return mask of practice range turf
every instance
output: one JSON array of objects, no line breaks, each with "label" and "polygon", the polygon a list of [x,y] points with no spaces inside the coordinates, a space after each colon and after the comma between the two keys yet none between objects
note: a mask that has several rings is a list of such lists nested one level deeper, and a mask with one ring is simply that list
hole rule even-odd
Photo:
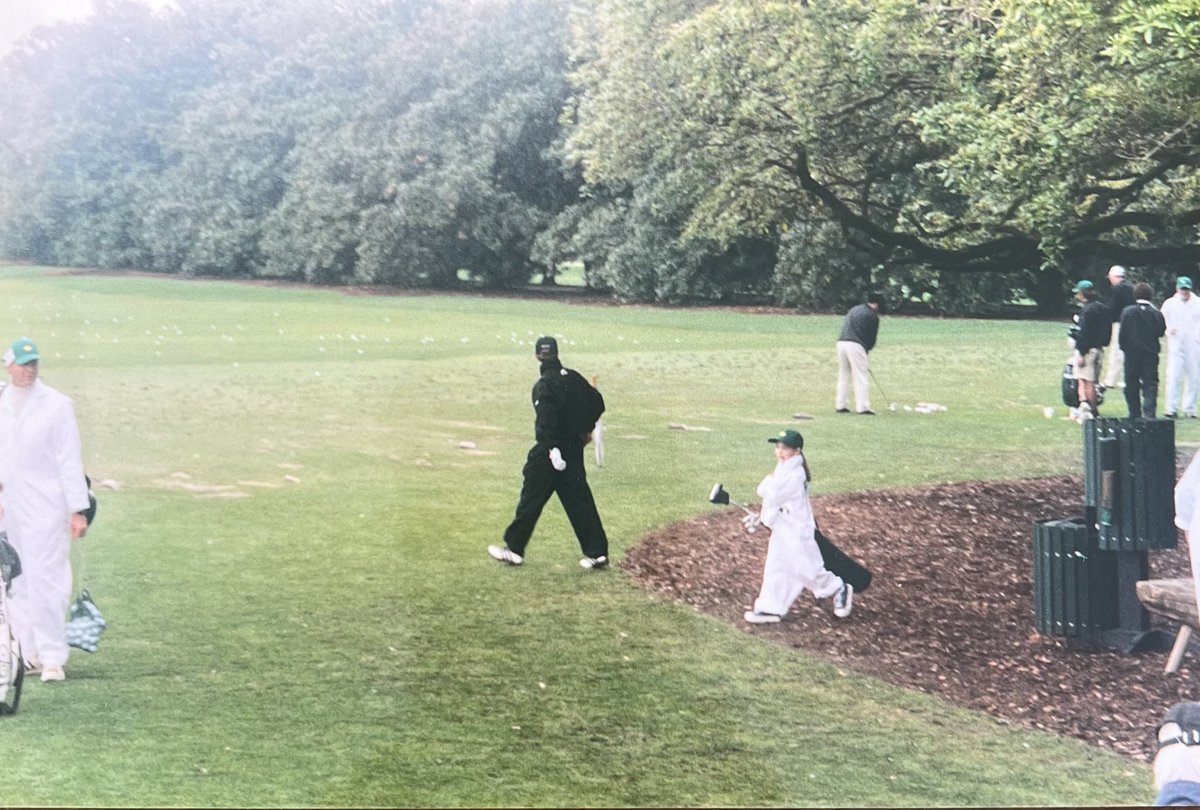
[{"label": "practice range turf", "polygon": [[[73,653],[65,684],[27,683],[19,714],[0,719],[0,795],[5,805],[328,806],[673,806],[720,805],[882,806],[1138,804],[1154,798],[1149,768],[1070,739],[1013,727],[837,668],[637,589],[620,570],[585,573],[567,520],[552,501],[519,569],[500,567],[485,554],[511,517],[532,432],[533,339],[557,334],[565,363],[597,379],[606,399],[605,466],[588,470],[616,559],[654,527],[706,512],[713,482],[745,501],[775,461],[765,438],[788,426],[803,431],[817,493],[1080,472],[1080,432],[1059,401],[1058,377],[1067,355],[1064,323],[884,318],[873,364],[875,418],[833,416],[837,317],[608,306],[484,297],[348,295],[335,291],[0,267],[3,344],[25,334],[42,347],[42,379],[74,397],[101,506],[92,534],[75,549],[76,568],[110,623],[97,654]],[[1179,427],[1180,443],[1197,440],[1190,423]],[[946,407],[923,415],[919,402]]]}]

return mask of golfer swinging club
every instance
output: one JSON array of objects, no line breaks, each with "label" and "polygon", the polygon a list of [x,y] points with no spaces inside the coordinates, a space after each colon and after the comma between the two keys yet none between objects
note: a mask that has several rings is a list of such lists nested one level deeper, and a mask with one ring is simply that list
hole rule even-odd
[{"label": "golfer swinging club", "polygon": [[504,533],[505,546],[488,545],[488,554],[498,561],[514,566],[524,564],[523,554],[543,509],[551,495],[557,493],[582,549],[581,567],[590,570],[602,569],[608,566],[608,542],[586,476],[583,453],[591,432],[604,409],[603,398],[578,372],[563,367],[558,358],[558,345],[553,337],[540,337],[535,344],[535,357],[540,361],[540,376],[533,387],[531,396],[535,412],[535,444],[529,452],[523,470],[523,484],[514,519]]}]

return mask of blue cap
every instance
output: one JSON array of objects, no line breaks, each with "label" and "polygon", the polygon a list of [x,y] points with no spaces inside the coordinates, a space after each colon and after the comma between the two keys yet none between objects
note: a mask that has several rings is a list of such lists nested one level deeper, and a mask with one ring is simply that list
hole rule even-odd
[{"label": "blue cap", "polygon": [[6,366],[13,364],[20,366],[26,365],[32,362],[39,360],[40,355],[36,346],[32,341],[27,338],[21,338],[14,342],[9,350],[5,355]]},{"label": "blue cap", "polygon": [[1176,288],[1179,289],[1193,290],[1193,284],[1190,277],[1184,276],[1177,277]]},{"label": "blue cap", "polygon": [[1072,290],[1073,293],[1078,293],[1082,291],[1090,290],[1094,289],[1094,283],[1087,279],[1078,281]]}]

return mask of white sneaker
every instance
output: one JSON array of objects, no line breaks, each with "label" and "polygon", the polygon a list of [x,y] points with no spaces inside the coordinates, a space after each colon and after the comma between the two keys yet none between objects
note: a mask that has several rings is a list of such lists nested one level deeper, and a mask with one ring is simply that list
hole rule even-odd
[{"label": "white sneaker", "polygon": [[523,557],[510,550],[507,546],[502,547],[494,545],[490,545],[486,548],[490,556],[498,561],[511,565],[516,566],[523,564]]},{"label": "white sneaker", "polygon": [[844,618],[849,616],[852,610],[853,594],[854,590],[852,585],[848,583],[844,583],[842,588],[834,595],[834,615],[840,618]]},{"label": "white sneaker", "polygon": [[587,570],[594,570],[607,568],[609,562],[604,555],[595,558],[585,557],[580,560],[580,566]]},{"label": "white sneaker", "polygon": [[42,682],[56,682],[65,680],[65,672],[62,666],[46,666],[41,673],[40,678]]},{"label": "white sneaker", "polygon": [[782,617],[776,614],[762,613],[754,611],[746,611],[744,614],[744,620],[749,623],[756,624],[779,623]]}]

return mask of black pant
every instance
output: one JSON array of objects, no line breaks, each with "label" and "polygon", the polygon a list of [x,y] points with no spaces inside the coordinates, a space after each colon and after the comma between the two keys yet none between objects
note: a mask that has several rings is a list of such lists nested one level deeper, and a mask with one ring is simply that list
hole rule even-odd
[{"label": "black pant", "polygon": [[1125,398],[1130,417],[1154,418],[1157,405],[1159,356],[1155,353],[1137,350],[1125,352],[1124,356]]},{"label": "black pant", "polygon": [[552,494],[557,493],[585,556],[594,558],[608,555],[608,542],[586,476],[582,443],[573,442],[559,446],[567,468],[561,472],[554,469],[549,459],[549,446],[539,442],[530,450],[523,471],[523,484],[514,519],[504,532],[504,542],[515,553],[523,555],[543,508]]}]

